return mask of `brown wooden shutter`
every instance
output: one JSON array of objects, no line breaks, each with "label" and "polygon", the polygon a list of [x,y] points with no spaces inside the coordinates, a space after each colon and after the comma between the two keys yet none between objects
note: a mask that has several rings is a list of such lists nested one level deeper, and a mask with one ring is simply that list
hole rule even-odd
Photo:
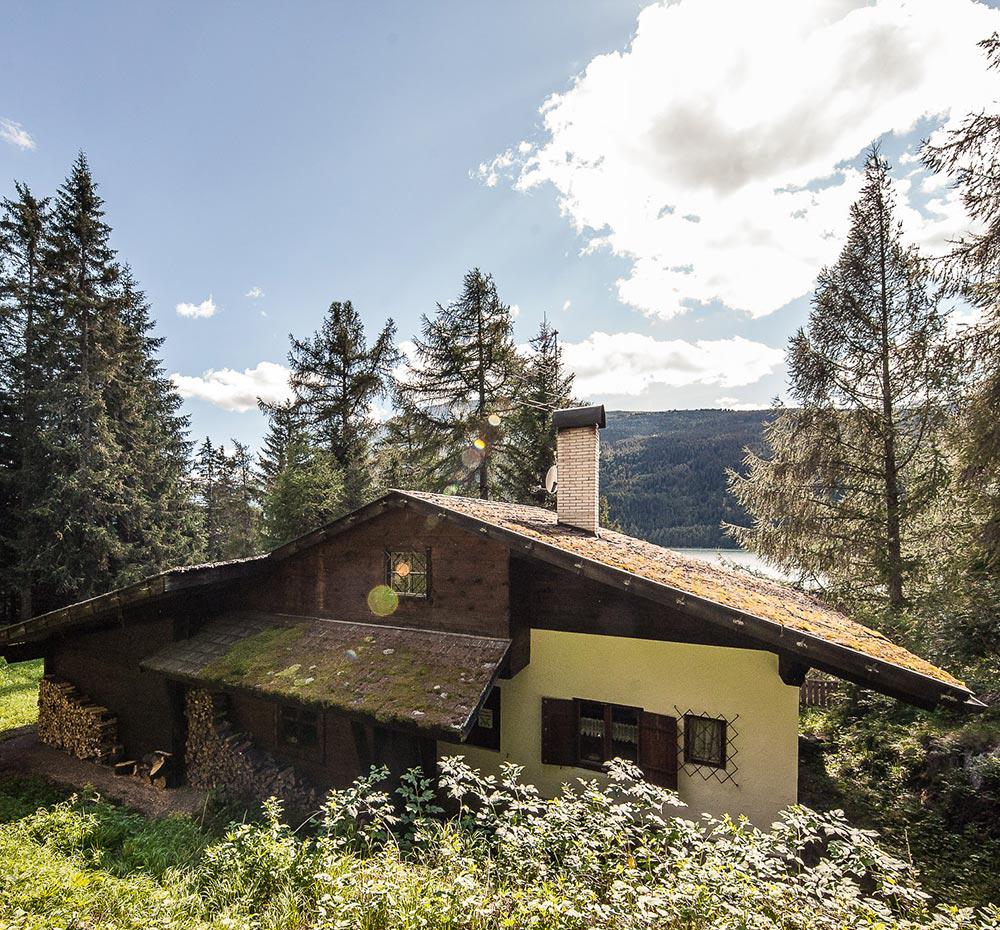
[{"label": "brown wooden shutter", "polygon": [[646,712],[641,712],[639,720],[639,741],[638,762],[648,782],[659,786],[672,789],[677,789],[677,724],[675,718]]},{"label": "brown wooden shutter", "polygon": [[577,717],[575,701],[567,699],[542,698],[542,737],[541,760],[544,764],[565,765],[572,765],[576,764],[577,748]]}]

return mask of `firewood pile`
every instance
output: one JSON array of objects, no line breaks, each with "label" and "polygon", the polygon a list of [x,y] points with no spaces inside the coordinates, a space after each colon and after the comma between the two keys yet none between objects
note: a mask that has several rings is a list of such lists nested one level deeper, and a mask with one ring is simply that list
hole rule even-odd
[{"label": "firewood pile", "polygon": [[256,748],[247,734],[235,731],[228,718],[226,695],[191,689],[186,696],[186,711],[188,727],[185,757],[187,780],[192,786],[202,788],[222,788],[234,798],[262,799],[274,796],[285,801],[288,806],[303,810],[312,810],[318,806],[318,796],[315,790],[297,774],[292,766],[281,765],[267,753]]},{"label": "firewood pile", "polygon": [[107,708],[92,703],[69,683],[50,676],[44,676],[39,685],[39,711],[37,730],[39,740],[81,759],[91,759],[110,765],[121,757],[122,747],[118,742],[117,719],[108,712]]}]

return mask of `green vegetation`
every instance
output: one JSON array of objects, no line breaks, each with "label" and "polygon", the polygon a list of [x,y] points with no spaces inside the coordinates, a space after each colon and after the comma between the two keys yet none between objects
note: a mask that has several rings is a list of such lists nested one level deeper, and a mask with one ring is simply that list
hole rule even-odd
[{"label": "green vegetation", "polygon": [[925,888],[935,895],[966,904],[1000,900],[1000,827],[995,812],[1000,809],[1000,710],[977,715],[945,713],[927,714],[882,696],[851,690],[829,710],[811,709],[803,718],[804,746],[800,776],[800,799],[816,809],[843,808],[852,823],[878,829],[887,848],[919,866]]},{"label": "green vegetation", "polygon": [[394,798],[379,788],[384,769],[329,797],[307,829],[293,830],[282,822],[280,804],[268,801],[261,817],[217,831],[180,816],[151,822],[90,795],[63,798],[38,782],[0,782],[0,925],[27,930],[56,927],[147,928],[367,928],[406,928],[490,930],[505,928],[686,928],[690,930],[877,928],[884,930],[984,930],[997,927],[998,909],[962,910],[930,902],[907,865],[879,849],[871,834],[851,828],[840,815],[821,816],[799,807],[786,813],[774,832],[763,833],[725,819],[696,823],[674,816],[674,795],[638,780],[629,765],[612,766],[609,788],[590,781],[566,788],[556,801],[545,801],[518,780],[519,769],[509,766],[499,779],[484,778],[455,759],[442,761],[442,786],[450,802],[446,818],[427,782],[411,772]]},{"label": "green vegetation", "polygon": [[41,659],[12,664],[5,663],[0,658],[0,739],[4,731],[32,723],[37,719],[38,682],[43,673],[43,663]]},{"label": "green vegetation", "polygon": [[726,536],[721,524],[745,519],[745,512],[727,492],[726,468],[736,468],[743,459],[745,447],[759,449],[764,421],[771,415],[769,411],[681,410],[660,412],[609,412],[607,428],[602,431],[601,489],[608,502],[609,514],[625,533],[668,547],[735,547],[734,541]]}]

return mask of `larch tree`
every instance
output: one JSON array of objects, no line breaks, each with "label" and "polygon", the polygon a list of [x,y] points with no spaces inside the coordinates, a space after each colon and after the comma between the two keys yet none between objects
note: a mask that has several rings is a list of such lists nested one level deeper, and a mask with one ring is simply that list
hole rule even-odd
[{"label": "larch tree", "polygon": [[[950,178],[971,221],[969,231],[954,242],[942,265],[954,293],[981,311],[980,324],[966,328],[957,339],[966,379],[955,434],[960,473],[957,482],[979,525],[968,542],[992,575],[1000,575],[1000,107],[994,112],[982,111],[968,115],[958,127],[929,141],[922,150],[926,166]],[[989,69],[1000,70],[1000,36],[995,34],[981,43]]]},{"label": "larch tree", "polygon": [[415,341],[415,355],[400,388],[401,401],[411,417],[422,447],[421,458],[432,464],[427,483],[436,490],[464,488],[486,500],[494,490],[493,467],[495,459],[502,454],[503,418],[513,410],[513,400],[518,388],[522,364],[513,341],[513,323],[510,308],[500,300],[493,277],[476,268],[466,273],[460,298],[444,307],[439,303],[434,317],[422,316],[421,335]]},{"label": "larch tree", "polygon": [[914,249],[904,246],[900,226],[894,217],[894,200],[888,163],[873,149],[867,160],[861,194],[851,209],[851,229],[838,261],[820,274],[807,327],[791,337],[788,355],[790,392],[798,408],[785,410],[765,428],[768,456],[746,455],[746,475],[730,474],[730,489],[752,519],[752,527],[729,528],[740,543],[781,566],[827,581],[846,596],[884,598],[894,610],[903,606],[919,550],[913,536],[943,477],[936,430],[945,412],[952,371],[940,298],[926,266]]},{"label": "larch tree", "polygon": [[388,393],[391,372],[398,359],[395,343],[395,326],[390,319],[373,342],[368,345],[362,319],[350,301],[331,303],[321,327],[313,336],[302,339],[291,337],[290,364],[290,383],[295,395],[296,408],[310,434],[311,442],[330,453],[343,476],[344,486],[343,505],[349,509],[365,503],[370,498],[373,476],[372,450],[378,427],[372,415],[373,404]]},{"label": "larch tree", "polygon": [[556,436],[552,420],[552,411],[573,405],[572,390],[574,374],[565,370],[557,331],[543,318],[537,335],[531,340],[531,350],[524,362],[511,412],[505,418],[505,454],[500,464],[504,498],[516,502],[554,506],[554,495],[548,495],[543,486],[546,473],[555,462]]}]

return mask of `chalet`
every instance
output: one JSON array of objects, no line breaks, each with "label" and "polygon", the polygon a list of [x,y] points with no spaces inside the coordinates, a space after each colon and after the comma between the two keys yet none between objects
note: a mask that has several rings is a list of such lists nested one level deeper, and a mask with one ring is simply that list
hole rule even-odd
[{"label": "chalet", "polygon": [[377,763],[396,773],[456,753],[488,771],[509,759],[525,766],[525,778],[551,794],[574,776],[590,776],[613,756],[635,760],[651,781],[676,789],[694,811],[743,813],[762,826],[796,798],[798,690],[808,669],[817,669],[923,707],[979,704],[962,682],[807,594],[735,569],[713,565],[598,527],[598,464],[602,406],[556,412],[559,478],[556,513],[532,506],[398,490],[267,554],[239,561],[173,569],[125,588],[0,629],[0,652],[10,660],[45,656],[38,736],[76,753],[110,761],[140,760],[158,752],[194,785],[227,785],[251,793],[306,793],[344,784]]}]

